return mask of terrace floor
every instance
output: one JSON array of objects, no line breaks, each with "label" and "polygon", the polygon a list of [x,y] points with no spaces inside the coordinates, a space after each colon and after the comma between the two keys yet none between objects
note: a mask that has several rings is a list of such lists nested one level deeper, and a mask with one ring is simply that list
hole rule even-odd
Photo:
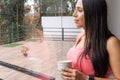
[{"label": "terrace floor", "polygon": [[[17,44],[22,44],[17,46],[11,47],[5,45],[1,45],[0,48],[0,80],[50,80],[49,77],[50,76],[55,77],[55,80],[59,80],[60,78],[59,73],[57,69],[57,61],[66,59],[66,54],[68,50],[74,43],[74,41],[45,41],[41,42],[38,40],[36,41],[25,41],[17,42]],[[21,52],[23,46],[25,46],[29,47],[28,54],[29,55],[25,56]],[[41,76],[42,74],[44,77]],[[45,78],[46,75],[47,78]]]}]

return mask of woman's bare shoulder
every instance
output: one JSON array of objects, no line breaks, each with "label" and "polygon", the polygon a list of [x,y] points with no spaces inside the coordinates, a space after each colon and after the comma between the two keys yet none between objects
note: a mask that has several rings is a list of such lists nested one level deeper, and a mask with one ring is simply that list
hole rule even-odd
[{"label": "woman's bare shoulder", "polygon": [[120,51],[120,40],[116,37],[113,36],[111,37],[107,40],[107,50],[110,51],[116,49],[114,50],[119,49]]},{"label": "woman's bare shoulder", "polygon": [[120,46],[120,40],[116,37],[113,36],[111,37],[107,40],[107,45],[109,46],[110,45],[119,44]]}]

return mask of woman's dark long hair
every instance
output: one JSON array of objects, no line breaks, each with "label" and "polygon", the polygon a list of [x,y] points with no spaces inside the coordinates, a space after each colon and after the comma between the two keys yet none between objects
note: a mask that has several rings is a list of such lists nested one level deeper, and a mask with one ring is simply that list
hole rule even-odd
[{"label": "woman's dark long hair", "polygon": [[84,12],[85,22],[85,27],[86,25],[85,32],[86,35],[85,40],[85,49],[83,53],[83,55],[89,55],[90,59],[91,58],[95,72],[95,75],[99,77],[104,77],[107,71],[108,71],[109,61],[109,57],[106,47],[108,38],[114,35],[108,30],[107,19],[107,5],[105,0],[82,0]]}]

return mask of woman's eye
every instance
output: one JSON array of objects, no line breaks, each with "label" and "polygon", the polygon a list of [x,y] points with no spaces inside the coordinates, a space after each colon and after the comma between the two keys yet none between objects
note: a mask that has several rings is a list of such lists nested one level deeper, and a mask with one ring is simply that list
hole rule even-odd
[{"label": "woman's eye", "polygon": [[77,11],[82,12],[84,10],[79,9],[81,10],[77,10]]},{"label": "woman's eye", "polygon": [[84,10],[80,9],[75,9],[75,11],[82,12]]}]

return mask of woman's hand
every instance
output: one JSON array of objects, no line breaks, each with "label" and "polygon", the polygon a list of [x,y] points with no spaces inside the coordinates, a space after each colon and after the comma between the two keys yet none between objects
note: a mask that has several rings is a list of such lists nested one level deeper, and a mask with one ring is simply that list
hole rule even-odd
[{"label": "woman's hand", "polygon": [[68,68],[64,68],[66,69],[63,69],[62,76],[63,79],[66,80],[88,80],[88,76],[79,71],[75,69]]}]

